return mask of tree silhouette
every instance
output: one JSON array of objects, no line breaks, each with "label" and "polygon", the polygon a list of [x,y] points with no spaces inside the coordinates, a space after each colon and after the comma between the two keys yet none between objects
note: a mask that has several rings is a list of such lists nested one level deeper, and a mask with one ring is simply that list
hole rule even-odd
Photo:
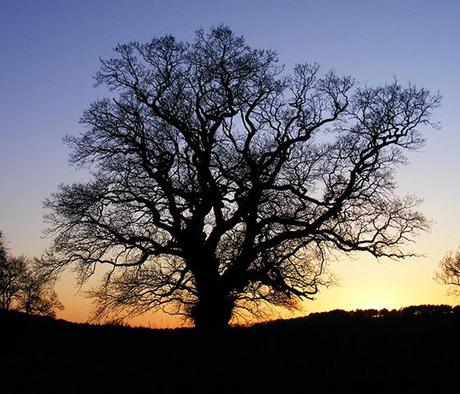
[{"label": "tree silhouette", "polygon": [[59,300],[56,292],[54,289],[57,277],[48,270],[43,268],[48,265],[39,259],[36,258],[27,264],[27,268],[20,284],[20,290],[17,295],[17,309],[23,311],[28,314],[56,317],[56,311],[65,309]]},{"label": "tree silhouette", "polygon": [[19,310],[28,314],[39,315],[43,315],[55,317],[56,310],[64,309],[60,302],[54,289],[55,283],[57,278],[55,274],[48,269],[48,264],[44,256],[40,259],[29,260],[22,256],[17,257],[12,255],[6,250],[5,243],[1,231],[0,234],[0,309],[5,310]]},{"label": "tree silhouette", "polygon": [[428,223],[415,209],[418,201],[413,197],[398,198],[395,194],[394,169],[406,161],[402,152],[419,148],[424,143],[417,126],[430,125],[431,110],[438,105],[440,98],[412,85],[404,88],[396,82],[376,87],[357,87],[352,77],[320,72],[319,65],[296,65],[291,76],[279,65],[275,51],[252,49],[226,26],[198,31],[192,43],[183,43],[168,35],[144,44],[133,42],[115,47],[116,57],[103,61],[95,81],[110,88],[111,97],[94,102],[80,119],[86,130],[78,136],[66,137],[72,149],[71,163],[92,169],[92,181],[64,186],[44,203],[49,209],[50,230],[55,236],[56,268],[77,264],[82,282],[90,277],[99,263],[110,267],[100,288],[92,294],[98,298],[98,315],[120,311],[135,313],[157,308],[191,317],[197,326],[207,328],[225,327],[239,307],[256,313],[261,303],[293,307],[296,299],[311,298],[328,279],[324,272],[329,253],[364,251],[376,256],[405,257],[404,245]]},{"label": "tree silhouette", "polygon": [[441,260],[439,269],[435,275],[435,280],[442,284],[450,286],[450,291],[456,295],[460,295],[460,251],[454,254],[450,254],[446,256]]},{"label": "tree silhouette", "polygon": [[16,299],[21,289],[21,284],[24,278],[26,267],[25,258],[11,256],[8,252],[5,245],[5,241],[2,233],[0,231],[0,309],[9,310],[13,308]]}]

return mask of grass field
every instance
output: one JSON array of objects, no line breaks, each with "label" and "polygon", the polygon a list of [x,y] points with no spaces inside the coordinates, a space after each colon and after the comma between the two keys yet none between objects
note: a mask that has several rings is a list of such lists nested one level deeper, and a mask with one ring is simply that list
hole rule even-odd
[{"label": "grass field", "polygon": [[157,330],[119,326],[103,326],[79,324],[10,312],[1,312],[0,317],[2,341],[0,357],[1,377],[1,393],[223,393],[357,392],[442,392],[443,388],[457,383],[460,375],[460,308],[447,306],[418,306],[396,311],[378,311],[374,310],[350,312],[338,311],[310,315],[301,319],[278,321],[246,328],[232,328],[222,333],[203,333],[191,329]]}]

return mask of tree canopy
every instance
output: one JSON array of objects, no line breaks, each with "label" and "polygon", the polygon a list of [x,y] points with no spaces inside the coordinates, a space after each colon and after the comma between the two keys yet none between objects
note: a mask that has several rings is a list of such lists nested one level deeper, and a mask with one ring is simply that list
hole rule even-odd
[{"label": "tree canopy", "polygon": [[98,299],[98,315],[120,311],[138,313],[157,308],[191,317],[198,327],[224,327],[240,308],[257,313],[261,303],[292,307],[297,299],[311,299],[321,284],[328,284],[325,267],[331,253],[360,251],[399,259],[411,253],[404,248],[416,233],[428,227],[425,217],[417,211],[418,200],[414,196],[397,197],[393,171],[405,161],[404,151],[419,149],[425,142],[418,128],[431,124],[431,111],[439,105],[440,97],[413,85],[403,87],[396,81],[377,87],[360,86],[349,76],[339,76],[333,71],[322,72],[318,64],[296,64],[291,74],[279,64],[276,51],[254,49],[227,27],[223,26],[197,31],[193,42],[182,42],[168,35],[144,44],[133,42],[116,46],[114,58],[102,60],[95,82],[110,89],[109,97],[92,103],[82,116],[83,133],[66,138],[72,150],[71,163],[91,169],[92,181],[60,186],[59,191],[46,201],[52,231],[55,236],[56,268],[76,265],[84,282],[100,263],[111,267],[100,287],[92,294]]}]

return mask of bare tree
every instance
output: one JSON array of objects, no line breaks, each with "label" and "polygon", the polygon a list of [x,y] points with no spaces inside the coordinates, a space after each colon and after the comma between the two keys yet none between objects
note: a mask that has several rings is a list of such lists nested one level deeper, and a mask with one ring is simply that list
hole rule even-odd
[{"label": "bare tree", "polygon": [[404,151],[417,149],[424,144],[417,127],[430,124],[431,110],[439,105],[439,96],[412,85],[403,88],[396,81],[379,87],[357,87],[353,79],[330,71],[323,74],[317,65],[297,65],[289,76],[279,64],[275,51],[252,49],[228,28],[223,26],[199,32],[192,43],[180,42],[168,35],[145,44],[133,42],[115,47],[116,57],[103,61],[95,80],[112,91],[112,97],[94,102],[80,119],[86,130],[80,135],[66,138],[72,149],[71,163],[93,169],[92,181],[62,186],[46,203],[55,240],[56,268],[77,264],[82,282],[92,274],[99,263],[111,267],[100,288],[92,294],[97,297],[100,315],[118,310],[136,313],[158,308],[192,317],[197,327],[225,327],[240,307],[256,313],[261,303],[292,307],[296,299],[311,298],[328,279],[323,272],[330,253],[364,251],[376,256],[402,258],[408,255],[403,246],[428,225],[424,217],[415,210],[418,200],[411,196],[400,198],[395,195],[394,169],[405,162]]},{"label": "bare tree", "polygon": [[454,254],[450,254],[446,256],[441,260],[439,269],[435,275],[435,280],[440,283],[450,286],[450,291],[456,295],[460,295],[460,250]]},{"label": "bare tree", "polygon": [[17,295],[16,308],[28,314],[55,317],[57,310],[63,310],[64,308],[62,304],[59,300],[56,292],[54,288],[57,279],[56,275],[45,268],[48,265],[39,259],[36,258],[27,264],[27,268],[20,284],[20,290]]},{"label": "bare tree", "polygon": [[20,287],[26,270],[26,263],[24,258],[11,256],[6,247],[4,238],[2,233],[0,231],[0,309],[9,310],[13,308],[16,297],[20,291]]},{"label": "bare tree", "polygon": [[64,309],[58,298],[54,288],[57,277],[54,273],[48,269],[49,263],[43,259],[45,258],[30,260],[23,256],[15,257],[8,252],[1,231],[0,233],[0,309],[7,310],[20,310],[29,314],[40,315],[55,316],[56,310]]}]

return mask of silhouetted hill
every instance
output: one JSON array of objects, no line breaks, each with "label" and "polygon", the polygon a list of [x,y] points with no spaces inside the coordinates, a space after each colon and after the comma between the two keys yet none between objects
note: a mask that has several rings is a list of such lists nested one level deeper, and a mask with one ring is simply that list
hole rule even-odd
[{"label": "silhouetted hill", "polygon": [[391,311],[368,310],[349,312],[339,311],[312,314],[304,318],[271,322],[247,328],[234,328],[219,334],[205,334],[190,329],[162,330],[81,324],[9,312],[0,312],[2,339],[0,358],[1,393],[183,393],[196,393],[311,392],[318,384],[321,392],[370,391],[419,392],[431,389],[439,390],[455,380],[459,370],[460,340],[460,307],[426,305]]}]

